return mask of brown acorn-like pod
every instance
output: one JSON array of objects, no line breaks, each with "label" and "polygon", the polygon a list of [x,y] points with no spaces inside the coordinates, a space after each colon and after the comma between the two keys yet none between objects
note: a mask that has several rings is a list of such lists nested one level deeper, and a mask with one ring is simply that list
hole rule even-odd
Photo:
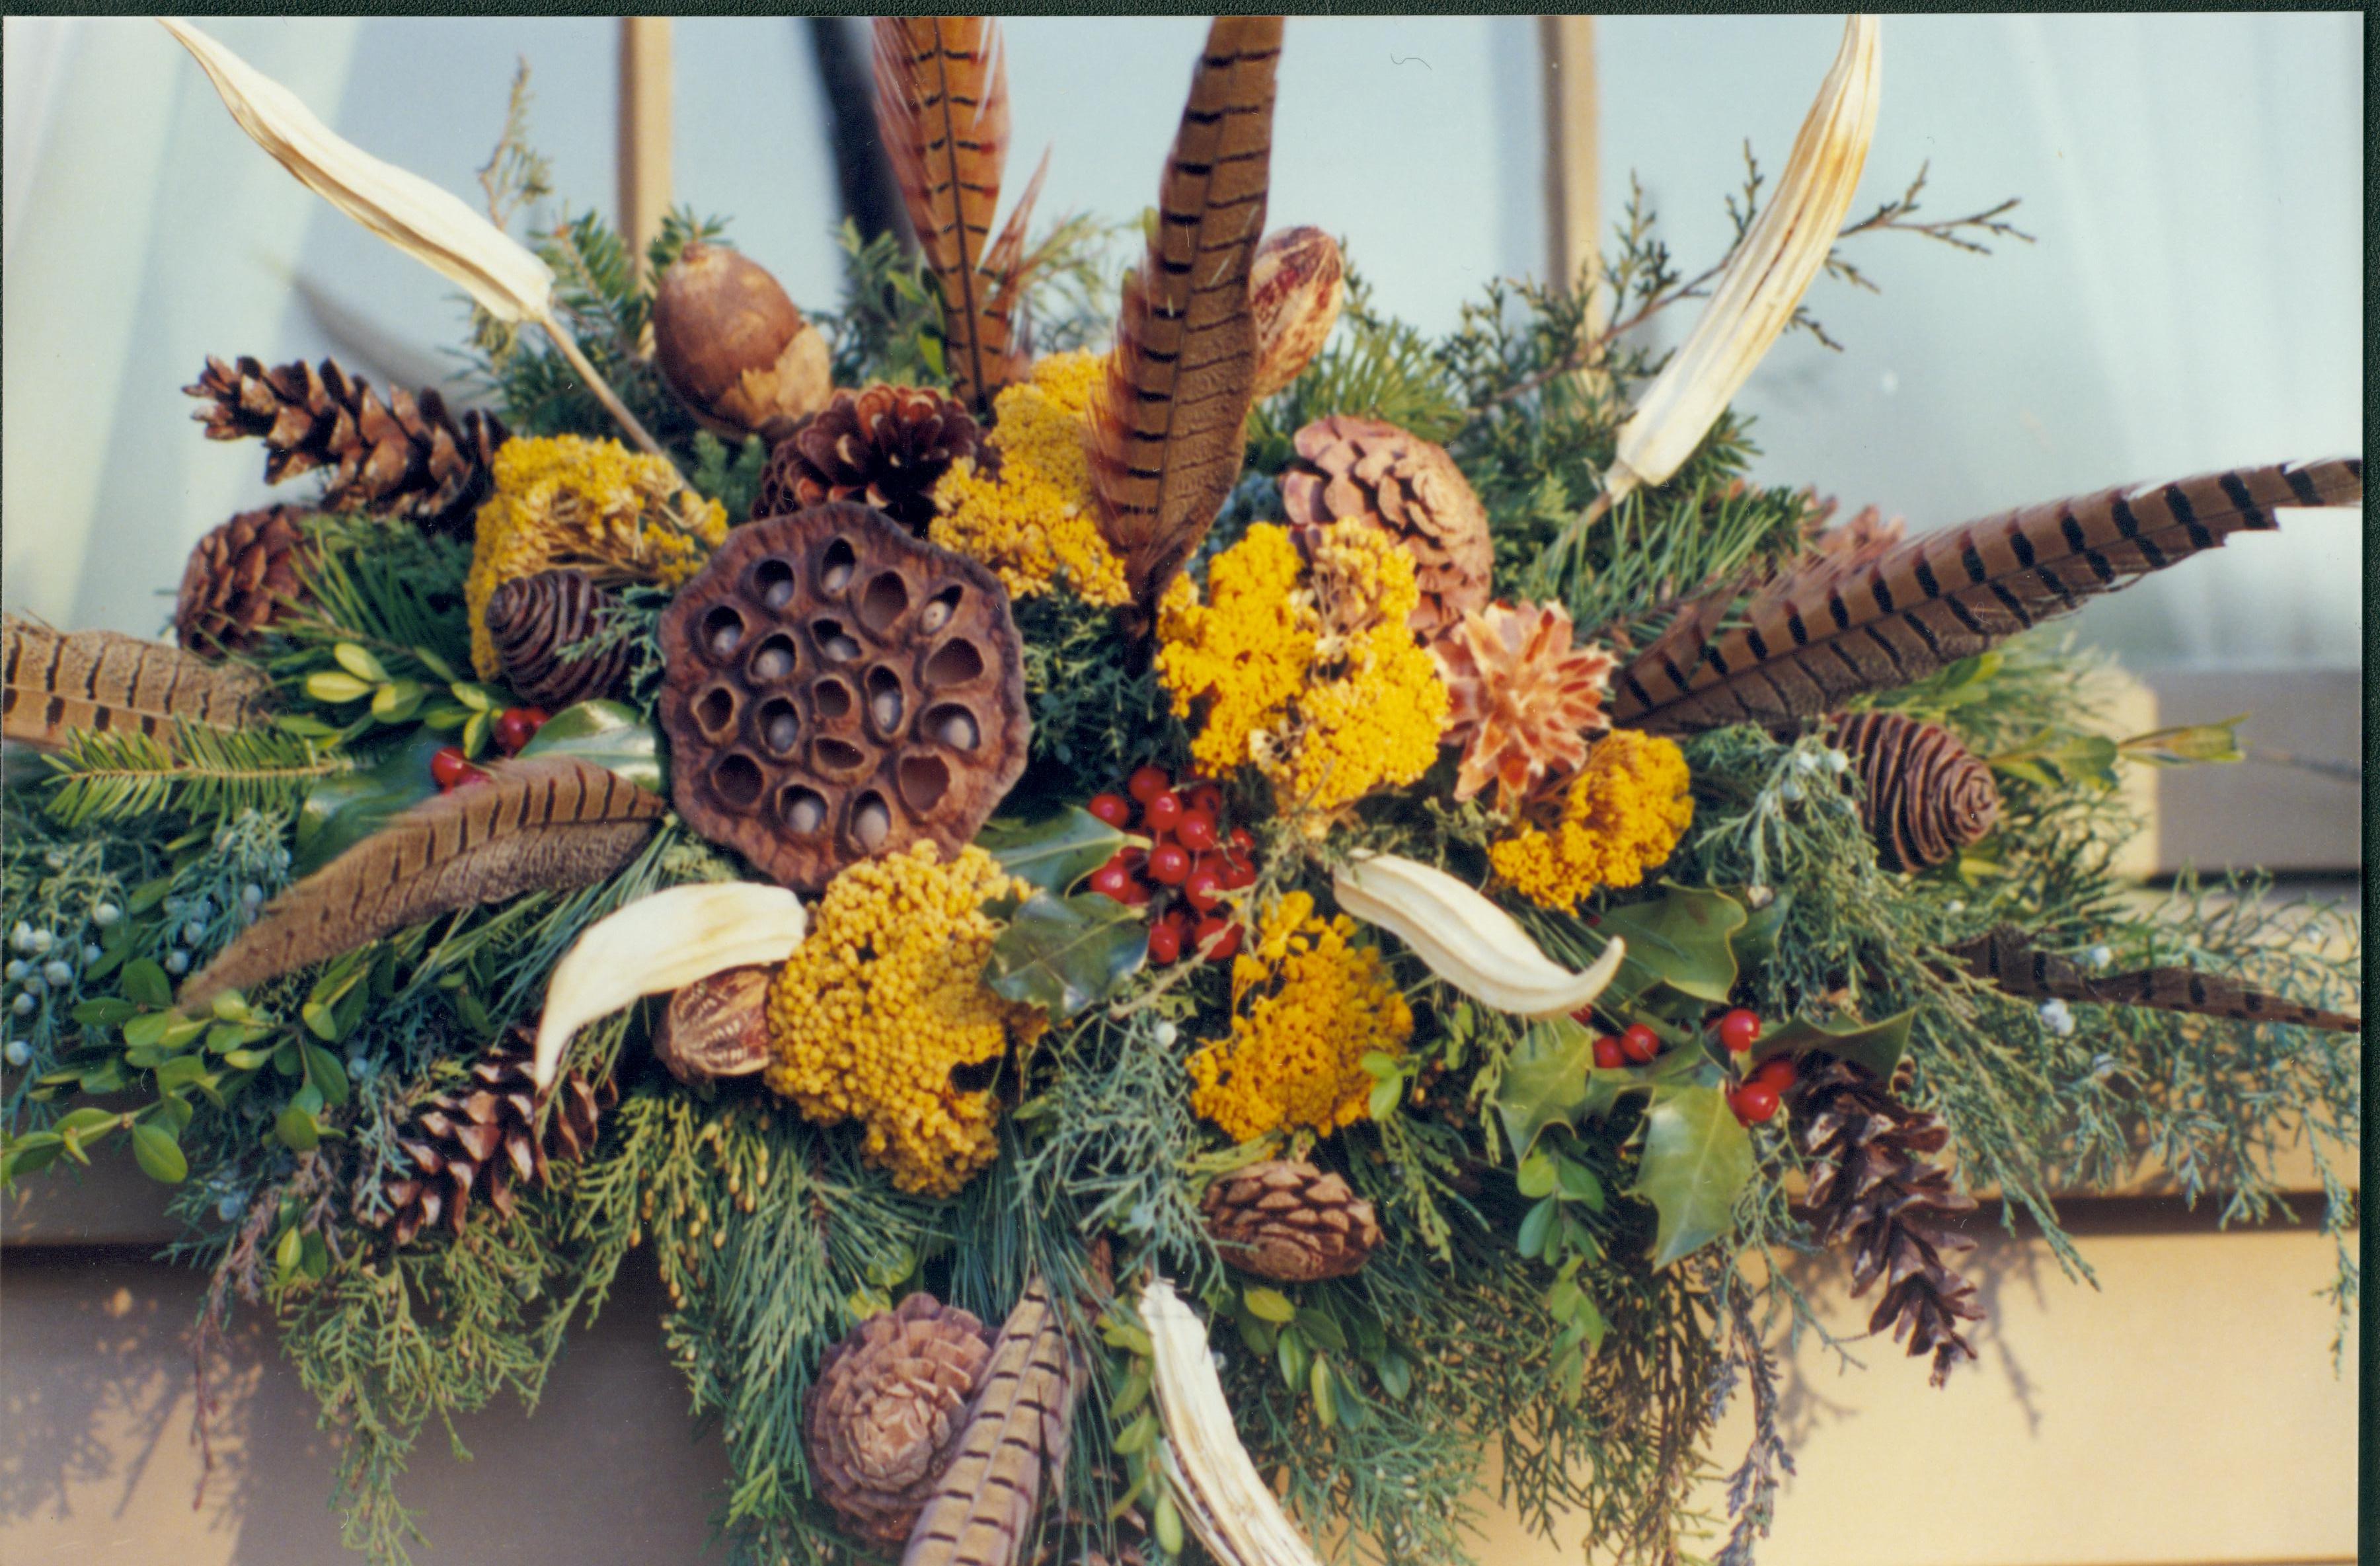
[{"label": "brown acorn-like pod", "polygon": [[564,658],[562,649],[595,636],[601,628],[601,612],[619,603],[617,596],[601,587],[584,571],[562,567],[508,580],[494,589],[483,614],[506,684],[528,703],[553,710],[608,695],[627,674],[631,649],[625,639],[613,641],[592,654]]},{"label": "brown acorn-like pod", "polygon": [[1288,520],[1300,526],[1361,519],[1393,536],[1415,559],[1422,600],[1410,620],[1414,631],[1432,643],[1460,622],[1464,613],[1487,606],[1495,554],[1484,506],[1446,450],[1384,420],[1339,414],[1318,419],[1299,430],[1293,440],[1297,455],[1280,480]]},{"label": "brown acorn-like pod", "polygon": [[1862,712],[1835,719],[1833,742],[1849,755],[1862,785],[1862,815],[1886,868],[1914,872],[1942,864],[1986,835],[1998,818],[2002,805],[1987,764],[1973,755],[1949,729],[1888,712]]},{"label": "brown acorn-like pod", "polygon": [[1251,272],[1251,304],[1257,341],[1257,363],[1254,395],[1258,400],[1271,395],[1293,382],[1323,346],[1342,312],[1345,272],[1340,249],[1330,234],[1310,225],[1277,230],[1267,236],[1257,250]]},{"label": "brown acorn-like pod", "polygon": [[1348,1276],[1360,1269],[1382,1238],[1372,1204],[1354,1194],[1342,1176],[1301,1160],[1269,1160],[1224,1175],[1209,1185],[1200,1203],[1208,1229],[1231,1266],[1275,1281],[1300,1282]]},{"label": "brown acorn-like pod", "polygon": [[990,1354],[992,1335],[974,1315],[920,1293],[908,1295],[894,1311],[870,1317],[826,1353],[806,1410],[806,1448],[821,1497],[855,1534],[883,1545],[903,1544],[951,1460],[967,1420],[967,1402],[980,1384]]},{"label": "brown acorn-like pod", "polygon": [[762,1072],[772,1058],[767,1016],[768,992],[777,970],[764,965],[727,969],[691,983],[673,994],[653,1039],[654,1054],[676,1079],[689,1085]]},{"label": "brown acorn-like pod", "polygon": [[734,441],[754,433],[774,442],[827,403],[832,389],[829,350],[821,332],[804,319],[771,273],[731,248],[689,243],[656,285],[651,312],[656,362],[668,383],[704,427]]},{"label": "brown acorn-like pod", "polygon": [[950,856],[966,845],[1025,768],[1030,727],[1025,703],[1020,639],[1000,582],[981,564],[913,538],[880,512],[839,502],[739,527],[663,613],[659,630],[666,671],[659,712],[671,742],[674,802],[686,819],[710,840],[735,848],[780,884],[816,893],[844,867],[931,839]]}]

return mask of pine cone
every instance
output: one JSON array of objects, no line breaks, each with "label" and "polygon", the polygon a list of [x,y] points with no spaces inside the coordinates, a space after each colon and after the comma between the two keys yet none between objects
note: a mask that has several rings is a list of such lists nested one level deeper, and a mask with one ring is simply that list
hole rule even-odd
[{"label": "pine cone", "polygon": [[1871,1332],[1890,1327],[1896,1340],[1906,1338],[1912,1356],[1934,1354],[1933,1384],[1941,1385],[1957,1359],[1976,1357],[1957,1324],[1985,1318],[1974,1287],[1941,1261],[1941,1251],[1972,1249],[1975,1242],[1945,1227],[1949,1220],[1976,1208],[1975,1200],[1953,1189],[1948,1173],[1928,1159],[1947,1147],[1949,1131],[1939,1117],[1907,1107],[1864,1069],[1829,1056],[1807,1059],[1793,1091],[1792,1123],[1810,1171],[1805,1203],[1818,1242],[1843,1244],[1851,1252],[1852,1292],[1863,1294],[1880,1277],[1887,1286],[1868,1323]]},{"label": "pine cone", "polygon": [[1468,611],[1485,607],[1489,597],[1494,552],[1484,507],[1446,451],[1383,420],[1334,415],[1310,423],[1293,440],[1298,456],[1280,480],[1284,505],[1291,523],[1312,526],[1359,517],[1390,532],[1416,560],[1422,600],[1410,623],[1425,640],[1436,641]]},{"label": "pine cone", "polygon": [[382,1188],[391,1212],[377,1221],[392,1224],[394,1240],[401,1247],[443,1217],[452,1233],[462,1234],[473,1196],[482,1196],[508,1218],[515,1210],[515,1188],[542,1184],[550,1159],[577,1160],[593,1147],[601,1112],[617,1098],[610,1077],[596,1087],[574,1073],[553,1089],[559,1098],[540,1136],[537,1128],[541,1106],[532,1072],[533,1039],[528,1030],[516,1027],[470,1066],[467,1082],[432,1097],[417,1110],[396,1144],[411,1161],[411,1170],[388,1179]]},{"label": "pine cone", "polygon": [[859,501],[885,513],[914,534],[922,536],[935,514],[933,487],[957,459],[977,455],[981,431],[962,405],[935,391],[878,383],[856,394],[844,391],[773,448],[751,514],[757,518],[790,513],[830,501]]},{"label": "pine cone", "polygon": [[1493,781],[1503,807],[1513,807],[1534,791],[1577,771],[1587,759],[1587,736],[1609,729],[1603,705],[1615,659],[1604,649],[1574,647],[1572,623],[1563,608],[1525,602],[1516,607],[1499,602],[1463,614],[1431,648],[1451,698],[1444,741],[1463,747],[1455,790],[1457,800],[1473,798]]},{"label": "pine cone", "polygon": [[2001,802],[1988,767],[1947,729],[1887,711],[1837,716],[1833,724],[1833,742],[1849,754],[1862,786],[1861,812],[1884,864],[1890,868],[1917,872],[1943,863],[1986,834],[1998,817]]},{"label": "pine cone", "polygon": [[492,482],[489,464],[509,431],[495,415],[472,409],[456,419],[435,389],[414,395],[393,387],[385,403],[366,379],[348,376],[327,358],[316,368],[298,361],[269,370],[250,356],[230,364],[211,356],[200,380],[184,391],[211,404],[197,414],[211,440],[262,439],[267,445],[266,480],[271,484],[321,467],[334,469],[319,507],[327,511],[360,510],[413,518],[428,528],[467,536]]},{"label": "pine cone", "polygon": [[1354,1195],[1342,1177],[1303,1161],[1271,1159],[1219,1178],[1208,1187],[1200,1203],[1208,1232],[1231,1264],[1250,1273],[1276,1281],[1300,1282],[1348,1276],[1359,1270],[1382,1239],[1371,1202]]},{"label": "pine cone", "polygon": [[309,514],[298,507],[278,505],[239,514],[205,534],[192,550],[179,590],[175,617],[177,638],[184,649],[208,653],[237,651],[253,644],[259,634],[305,599],[301,571],[310,555],[300,519]]},{"label": "pine cone", "polygon": [[966,1407],[990,1355],[992,1335],[976,1317],[920,1293],[909,1295],[893,1312],[871,1317],[826,1353],[809,1399],[806,1423],[806,1448],[821,1496],[855,1534],[885,1545],[902,1544],[951,1459],[965,1426]]},{"label": "pine cone", "polygon": [[508,580],[496,588],[482,614],[504,682],[528,703],[552,710],[607,695],[626,676],[632,650],[626,640],[614,640],[592,654],[564,659],[561,649],[591,637],[601,628],[601,613],[621,601],[581,570],[562,567]]}]

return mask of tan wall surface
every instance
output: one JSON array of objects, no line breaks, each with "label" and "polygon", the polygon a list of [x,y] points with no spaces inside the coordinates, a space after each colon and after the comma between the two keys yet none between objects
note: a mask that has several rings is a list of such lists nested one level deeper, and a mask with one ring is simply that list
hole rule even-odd
[{"label": "tan wall surface", "polygon": [[[1979,1343],[1984,1358],[1938,1393],[1891,1345],[1861,1344],[1868,1368],[1840,1375],[1824,1351],[1806,1345],[1786,1382],[1786,1415],[1800,1463],[1761,1560],[1768,1566],[1958,1566],[2343,1561],[2354,1559],[2357,1370],[2352,1355],[2336,1378],[2329,1362],[2329,1244],[2306,1228],[2219,1233],[2165,1201],[2073,1209],[2099,1289],[2066,1281],[2039,1244],[1990,1235],[1971,1260],[1993,1313]],[[0,1278],[0,1562],[98,1561],[134,1566],[278,1566],[343,1560],[328,1510],[329,1453],[294,1373],[253,1328],[238,1339],[216,1436],[217,1468],[202,1509],[191,1510],[200,1461],[188,1439],[192,1392],[188,1334],[201,1281],[129,1250],[46,1246],[8,1250]],[[426,1512],[431,1562],[694,1561],[724,1473],[717,1441],[691,1439],[683,1387],[658,1350],[659,1300],[649,1275],[636,1274],[595,1329],[576,1339],[535,1417],[500,1407],[462,1426],[475,1462],[456,1463],[434,1431],[418,1451],[404,1493]],[[1501,1524],[1477,1552],[1497,1566],[1548,1566],[1577,1557]],[[1855,1329],[1862,1314],[1823,1276],[1814,1281],[1835,1323]],[[1742,1436],[1731,1420],[1718,1458]]]}]

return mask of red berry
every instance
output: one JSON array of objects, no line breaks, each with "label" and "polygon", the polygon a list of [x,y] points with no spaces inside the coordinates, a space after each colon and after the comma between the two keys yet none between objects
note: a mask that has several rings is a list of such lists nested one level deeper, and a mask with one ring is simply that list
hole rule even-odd
[{"label": "red berry", "polygon": [[1200,782],[1184,792],[1184,802],[1190,811],[1219,819],[1222,812],[1223,800],[1220,789],[1215,783]]},{"label": "red berry", "polygon": [[1218,840],[1215,820],[1211,815],[1193,810],[1183,815],[1176,829],[1177,835],[1184,847],[1196,851],[1213,850],[1217,845]]},{"label": "red berry", "polygon": [[1089,880],[1090,890],[1120,902],[1127,901],[1126,894],[1132,884],[1132,879],[1120,864],[1111,861],[1092,872]]},{"label": "red berry", "polygon": [[538,709],[516,708],[503,710],[497,716],[492,726],[494,738],[499,747],[507,754],[517,754],[534,734],[543,719]]},{"label": "red berry", "polygon": [[1211,961],[1221,961],[1235,955],[1241,942],[1241,927],[1220,917],[1210,915],[1198,922],[1195,931],[1195,943]]},{"label": "red berry", "polygon": [[1202,914],[1209,912],[1218,904],[1223,885],[1222,874],[1212,865],[1195,866],[1184,883],[1184,895],[1192,907]]},{"label": "red berry", "polygon": [[465,753],[459,747],[450,745],[441,747],[433,753],[430,765],[431,774],[434,783],[441,791],[450,789],[472,769]]},{"label": "red berry", "polygon": [[1778,1112],[1780,1101],[1778,1092],[1773,1088],[1756,1081],[1737,1089],[1729,1099],[1730,1107],[1741,1123],[1747,1125],[1767,1122]]},{"label": "red berry", "polygon": [[1145,805],[1158,795],[1167,792],[1172,787],[1172,779],[1163,770],[1153,765],[1138,768],[1128,780],[1127,790],[1132,798]]},{"label": "red berry", "polygon": [[1146,882],[1135,877],[1127,876],[1122,900],[1127,906],[1143,907],[1151,903],[1152,892]]},{"label": "red berry", "polygon": [[1148,877],[1162,885],[1178,886],[1184,881],[1190,870],[1189,855],[1176,844],[1160,844],[1148,853]]},{"label": "red berry", "polygon": [[465,771],[455,782],[449,792],[490,784],[492,781],[484,771],[475,769],[471,769]]},{"label": "red berry", "polygon": [[1747,1052],[1761,1035],[1762,1020],[1754,1013],[1744,1008],[1735,1008],[1724,1014],[1718,1026],[1718,1038],[1728,1050],[1737,1053]]},{"label": "red berry", "polygon": [[1246,828],[1235,828],[1231,831],[1228,840],[1232,848],[1243,854],[1250,853],[1254,845],[1254,838]]},{"label": "red berry", "polygon": [[1624,1056],[1631,1062],[1641,1064],[1652,1062],[1659,1054],[1661,1042],[1658,1035],[1647,1026],[1640,1023],[1629,1026],[1620,1036],[1620,1046]]},{"label": "red berry", "polygon": [[1605,1035],[1595,1039],[1593,1046],[1594,1065],[1599,1069],[1614,1069],[1622,1066],[1625,1059],[1621,1039],[1617,1036]]},{"label": "red berry", "polygon": [[1796,1081],[1798,1073],[1793,1058],[1786,1055],[1775,1055],[1761,1062],[1752,1073],[1750,1080],[1768,1086],[1781,1094]]},{"label": "red berry", "polygon": [[1089,799],[1087,808],[1089,814],[1105,824],[1120,829],[1127,825],[1131,818],[1132,804],[1122,795],[1112,793],[1101,793]]},{"label": "red berry", "polygon": [[1176,916],[1170,915],[1151,927],[1148,940],[1148,953],[1150,960],[1158,965],[1170,965],[1178,961],[1182,955],[1183,928]]},{"label": "red berry", "polygon": [[1151,832],[1161,834],[1173,832],[1183,821],[1184,812],[1179,796],[1166,789],[1143,801],[1143,823]]}]

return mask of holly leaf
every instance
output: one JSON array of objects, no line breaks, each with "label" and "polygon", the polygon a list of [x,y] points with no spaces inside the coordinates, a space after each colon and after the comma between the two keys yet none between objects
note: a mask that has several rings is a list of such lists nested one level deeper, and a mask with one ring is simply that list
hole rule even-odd
[{"label": "holly leaf", "polygon": [[1750,910],[1744,925],[1730,938],[1730,945],[1741,969],[1755,970],[1765,965],[1775,953],[1779,934],[1792,904],[1793,892],[1789,889],[1777,892],[1768,903],[1757,909]]},{"label": "holly leaf", "polygon": [[617,700],[590,700],[565,709],[541,725],[518,754],[523,759],[550,755],[571,755],[605,769],[650,792],[667,797],[669,790],[655,728],[641,719],[636,708]]},{"label": "holly leaf", "polygon": [[1754,1151],[1749,1133],[1736,1119],[1720,1087],[1697,1081],[1655,1091],[1646,1116],[1646,1130],[1638,1179],[1632,1193],[1654,1205],[1658,1219],[1652,1265],[1665,1268],[1726,1232],[1731,1224],[1734,1201],[1754,1171]]},{"label": "holly leaf", "polygon": [[424,728],[370,768],[321,780],[310,790],[299,810],[295,837],[294,877],[304,878],[380,829],[388,819],[437,793],[430,759],[448,742],[441,734]]},{"label": "holly leaf", "polygon": [[1498,1086],[1496,1102],[1515,1162],[1526,1159],[1545,1127],[1560,1123],[1574,1130],[1589,1098],[1589,1079],[1594,1076],[1591,1032],[1568,1017],[1533,1022],[1507,1063]]},{"label": "holly leaf", "polygon": [[1148,931],[1140,911],[1095,892],[1062,898],[1038,891],[1015,909],[1007,927],[994,941],[983,976],[987,986],[1005,999],[1041,1007],[1062,1021],[1103,999],[1147,959]]},{"label": "holly leaf", "polygon": [[1070,807],[1055,815],[1029,824],[1007,819],[990,821],[978,835],[976,844],[992,855],[1009,875],[1024,880],[1044,892],[1062,896],[1081,879],[1111,858],[1126,841],[1125,834],[1078,807]]},{"label": "holly leaf", "polygon": [[1751,1053],[1755,1062],[1776,1056],[1822,1051],[1864,1067],[1881,1083],[1888,1083],[1906,1049],[1913,1018],[1913,1008],[1877,1022],[1829,1026],[1801,1019],[1791,1020],[1756,1041]]},{"label": "holly leaf", "polygon": [[1735,983],[1738,968],[1730,939],[1747,923],[1745,909],[1734,899],[1718,892],[1681,887],[1664,881],[1662,896],[1603,909],[1596,925],[1597,934],[1622,937],[1628,945],[1613,987],[1626,995],[1639,994],[1659,983],[1712,1004],[1724,1003]]}]

